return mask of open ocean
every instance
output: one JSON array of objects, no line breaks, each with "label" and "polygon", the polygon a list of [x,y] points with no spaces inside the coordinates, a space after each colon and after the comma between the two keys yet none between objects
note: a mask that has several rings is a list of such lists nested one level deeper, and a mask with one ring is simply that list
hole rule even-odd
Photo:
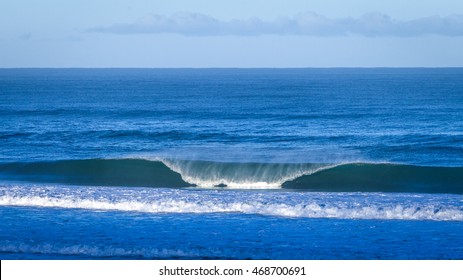
[{"label": "open ocean", "polygon": [[347,69],[0,69],[0,259],[463,259],[463,68]]}]

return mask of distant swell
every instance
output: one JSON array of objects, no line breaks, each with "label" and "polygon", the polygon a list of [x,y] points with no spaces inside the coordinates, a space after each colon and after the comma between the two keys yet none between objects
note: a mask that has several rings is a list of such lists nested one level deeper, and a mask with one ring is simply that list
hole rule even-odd
[{"label": "distant swell", "polygon": [[281,188],[311,191],[329,191],[394,192],[445,193],[463,194],[463,167],[433,167],[380,163],[313,164],[315,163],[231,163],[204,161],[161,159],[148,160],[144,159],[90,159],[86,160],[67,160],[43,162],[0,163],[0,179],[12,181],[18,181],[39,182],[97,186],[182,187],[223,187],[248,189],[252,188],[269,189]]}]

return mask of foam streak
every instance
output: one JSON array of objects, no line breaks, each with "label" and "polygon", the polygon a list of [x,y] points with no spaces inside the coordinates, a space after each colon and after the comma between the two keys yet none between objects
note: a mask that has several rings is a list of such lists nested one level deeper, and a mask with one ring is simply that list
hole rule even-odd
[{"label": "foam streak", "polygon": [[134,190],[126,188],[87,188],[37,187],[33,188],[17,187],[9,188],[1,187],[0,206],[48,207],[82,209],[93,211],[130,211],[159,214],[164,213],[194,213],[198,214],[215,213],[235,213],[296,218],[372,219],[429,220],[444,220],[463,221],[463,210],[460,196],[437,195],[419,196],[406,194],[398,195],[390,195],[358,193],[340,194],[316,193],[298,193],[264,192],[252,193],[240,191],[197,191],[153,189]]}]

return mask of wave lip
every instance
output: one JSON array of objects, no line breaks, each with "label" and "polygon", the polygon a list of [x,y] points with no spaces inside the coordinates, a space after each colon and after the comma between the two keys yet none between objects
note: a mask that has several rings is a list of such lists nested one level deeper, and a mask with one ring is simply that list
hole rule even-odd
[{"label": "wave lip", "polygon": [[276,189],[280,188],[284,182],[291,180],[304,175],[309,175],[325,168],[329,168],[329,165],[323,164],[301,163],[252,163],[248,162],[240,163],[201,161],[175,160],[168,159],[158,159],[172,170],[180,174],[183,180],[196,186],[200,187],[209,188],[219,186],[224,186],[236,189]]},{"label": "wave lip", "polygon": [[382,163],[346,163],[334,164],[312,163],[263,163],[241,162],[218,162],[194,160],[183,160],[159,158],[151,159],[129,158],[127,159],[104,159],[66,160],[43,162],[30,162],[0,163],[0,178],[5,180],[68,184],[73,185],[106,186],[161,187],[177,188],[194,186],[203,188],[222,187],[241,189],[291,189],[305,191],[344,192],[405,192],[428,193],[446,193],[463,194],[463,167],[437,167]]}]

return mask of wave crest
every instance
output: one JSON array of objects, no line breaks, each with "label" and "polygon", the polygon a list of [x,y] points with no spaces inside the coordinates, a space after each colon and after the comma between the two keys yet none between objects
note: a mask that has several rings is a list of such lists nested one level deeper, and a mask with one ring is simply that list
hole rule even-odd
[{"label": "wave crest", "polygon": [[172,170],[180,174],[183,180],[196,186],[208,188],[218,186],[226,186],[231,188],[256,189],[274,189],[281,188],[282,184],[286,182],[297,178],[304,175],[309,175],[321,170],[331,167],[330,165],[301,163],[294,164],[282,163],[231,163],[204,161],[193,161],[181,160],[161,159],[159,160]]}]

